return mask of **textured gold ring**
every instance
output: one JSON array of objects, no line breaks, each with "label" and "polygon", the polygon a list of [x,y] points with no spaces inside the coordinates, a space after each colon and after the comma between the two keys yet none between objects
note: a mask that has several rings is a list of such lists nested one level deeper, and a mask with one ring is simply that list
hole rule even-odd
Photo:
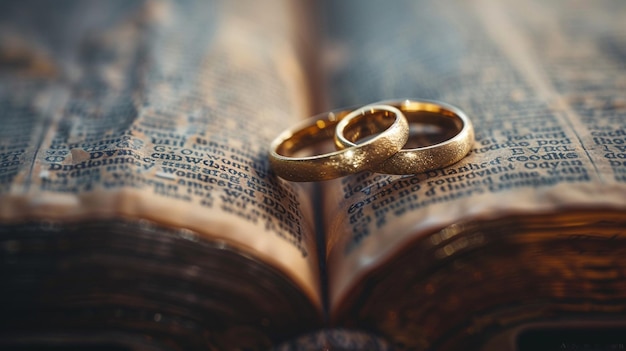
[{"label": "textured gold ring", "polygon": [[[384,105],[370,105],[353,111],[347,110],[338,112],[322,114],[311,118],[294,127],[283,132],[271,143],[269,154],[270,166],[278,176],[291,181],[312,181],[327,180],[344,176],[368,169],[397,153],[405,145],[409,135],[409,128],[408,123],[402,112],[395,107]],[[310,156],[296,157],[297,153],[325,142],[331,141],[336,133],[336,127],[340,128],[355,141],[363,139],[361,143],[356,144],[328,153]],[[349,121],[342,124],[343,119]]]},{"label": "textured gold ring", "polygon": [[[474,142],[474,132],[472,124],[467,115],[458,108],[441,102],[425,100],[408,100],[398,100],[378,102],[377,105],[382,104],[394,106],[403,112],[410,124],[420,124],[436,126],[449,132],[450,138],[441,142],[423,147],[409,148],[404,148],[395,155],[372,167],[371,170],[378,173],[395,174],[412,174],[425,172],[429,170],[442,168],[458,162],[468,154]],[[338,129],[335,138],[335,143],[338,149],[350,148],[356,145],[353,135],[344,133]],[[410,140],[416,136],[412,134]]]}]

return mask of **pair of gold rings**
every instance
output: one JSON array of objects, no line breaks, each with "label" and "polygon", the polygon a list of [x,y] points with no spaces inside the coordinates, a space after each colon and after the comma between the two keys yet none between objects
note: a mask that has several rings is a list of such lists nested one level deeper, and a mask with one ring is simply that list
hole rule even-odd
[{"label": "pair of gold rings", "polygon": [[[299,182],[328,180],[367,170],[379,173],[396,174],[414,174],[445,167],[461,160],[469,151],[474,141],[473,127],[467,115],[454,106],[435,101],[407,100],[384,101],[354,110],[344,110],[317,115],[282,133],[271,143],[269,155],[270,165],[277,175],[287,180]],[[417,136],[410,132],[410,124],[430,126],[441,129],[447,137],[443,141],[430,145],[406,149],[408,140]],[[310,156],[300,155],[311,153],[309,149],[328,141],[333,138],[336,151]]]}]

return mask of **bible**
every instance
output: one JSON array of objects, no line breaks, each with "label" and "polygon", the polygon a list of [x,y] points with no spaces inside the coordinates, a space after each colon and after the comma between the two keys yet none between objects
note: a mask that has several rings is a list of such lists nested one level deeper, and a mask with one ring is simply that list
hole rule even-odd
[{"label": "bible", "polygon": [[[213,350],[314,349],[508,350],[575,349],[590,344],[609,349],[623,348],[626,257],[626,16],[623,4],[611,1],[563,3],[547,1],[348,1],[336,2],[174,1],[88,2],[7,1],[0,3],[0,228],[1,285],[0,346],[7,349]],[[467,157],[443,169],[402,176],[367,171],[324,182],[290,182],[275,176],[268,164],[269,145],[276,134],[310,116],[326,111],[400,98],[439,100],[460,107],[473,121],[476,139]],[[423,146],[441,137],[442,131],[418,126]]]}]

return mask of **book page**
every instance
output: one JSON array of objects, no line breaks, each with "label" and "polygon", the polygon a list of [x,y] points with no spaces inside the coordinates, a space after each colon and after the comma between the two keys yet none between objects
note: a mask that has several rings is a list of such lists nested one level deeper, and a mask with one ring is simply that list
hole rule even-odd
[{"label": "book page", "polygon": [[[483,0],[470,2],[450,1],[376,3],[329,6],[328,13],[330,26],[327,63],[330,68],[330,96],[334,107],[367,104],[382,100],[406,98],[434,99],[458,106],[471,117],[476,131],[476,140],[469,155],[458,163],[443,169],[405,176],[363,173],[328,183],[325,192],[325,215],[327,224],[330,297],[336,315],[357,281],[420,237],[460,222],[495,219],[514,214],[539,214],[571,208],[626,211],[626,168],[625,155],[626,87],[625,48],[626,14],[621,5],[613,2],[559,6],[554,3]],[[477,244],[465,239],[438,252],[444,257]]]},{"label": "book page", "polygon": [[317,261],[311,210],[305,187],[281,182],[268,172],[267,149],[276,133],[311,114],[310,94],[302,58],[307,34],[298,9],[285,0],[260,4],[253,1],[201,1],[189,2],[149,1],[145,2],[78,2],[61,6],[45,3],[42,11],[25,12],[19,2],[3,4],[0,55],[0,103],[4,120],[0,132],[0,220],[8,224],[24,220],[75,221],[122,218],[152,221],[170,227],[190,230],[212,240],[222,241],[277,267],[293,280],[315,304],[319,304]]}]

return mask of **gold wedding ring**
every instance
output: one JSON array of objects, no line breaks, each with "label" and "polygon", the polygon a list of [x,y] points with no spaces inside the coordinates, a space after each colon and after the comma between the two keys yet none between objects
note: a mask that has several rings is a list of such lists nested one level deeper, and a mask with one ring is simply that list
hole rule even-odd
[{"label": "gold wedding ring", "polygon": [[[442,142],[423,147],[411,148],[404,148],[394,155],[378,164],[373,163],[371,170],[378,173],[395,174],[412,174],[425,172],[429,170],[442,168],[460,161],[470,150],[474,142],[474,131],[471,122],[465,113],[453,106],[440,102],[424,100],[410,100],[400,100],[377,102],[377,106],[382,104],[394,106],[403,112],[410,123],[437,126],[452,133],[452,137]],[[338,149],[351,148],[356,145],[354,135],[346,133],[338,128],[335,137],[335,142]],[[341,122],[350,123],[348,116]]]},{"label": "gold wedding ring", "polygon": [[[407,142],[409,134],[408,122],[401,111],[394,107],[386,105],[370,105],[353,111],[344,111],[322,114],[309,119],[298,125],[281,133],[271,144],[269,155],[270,166],[278,176],[291,181],[312,181],[327,180],[348,175],[368,169],[382,162],[398,152]],[[340,127],[355,143],[343,146],[342,149],[328,153],[310,156],[296,157],[297,153],[326,141],[330,141],[336,133],[336,127]],[[365,140],[357,144],[357,140]]]}]

